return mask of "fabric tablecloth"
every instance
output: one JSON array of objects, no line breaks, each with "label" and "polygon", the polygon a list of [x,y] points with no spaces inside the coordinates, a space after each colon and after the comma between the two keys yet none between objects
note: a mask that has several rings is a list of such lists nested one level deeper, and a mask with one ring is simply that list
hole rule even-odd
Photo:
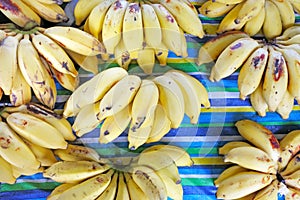
[{"label": "fabric tablecloth", "polygon": [[[74,144],[84,144],[97,150],[101,155],[108,156],[114,155],[129,156],[136,154],[148,146],[155,144],[170,144],[182,147],[190,154],[194,162],[193,167],[180,167],[179,171],[182,178],[182,183],[184,191],[184,200],[215,200],[216,189],[212,181],[229,165],[223,162],[223,157],[218,154],[218,148],[227,142],[243,140],[234,126],[235,121],[246,119],[251,119],[265,126],[269,129],[280,139],[291,130],[300,129],[300,112],[299,105],[295,104],[294,108],[288,120],[284,120],[276,113],[268,112],[266,117],[259,117],[252,108],[248,97],[245,101],[239,99],[239,94],[237,84],[237,78],[238,72],[227,78],[217,83],[213,83],[208,80],[211,64],[198,66],[194,62],[201,44],[215,35],[214,31],[223,17],[211,19],[199,15],[205,30],[208,34],[205,38],[201,39],[187,35],[189,57],[183,59],[175,56],[172,52],[169,53],[168,66],[164,67],[156,66],[154,70],[154,75],[158,74],[166,70],[170,67],[182,70],[189,73],[205,85],[208,91],[211,104],[211,108],[207,109],[203,108],[197,125],[190,125],[188,117],[185,117],[179,129],[171,130],[160,142],[144,145],[135,152],[130,152],[127,148],[127,132],[125,132],[113,142],[106,145],[102,145],[98,143],[99,131],[99,127],[90,133],[75,141]],[[39,199],[45,199],[55,187],[59,184],[49,179],[43,178],[42,174],[37,174],[33,176],[23,176],[18,179],[16,183],[12,185],[6,184],[0,184],[0,199],[12,200]],[[58,94],[56,108],[57,111],[62,111],[63,105],[71,93],[63,89],[57,82]],[[80,69],[80,83],[84,82],[93,76],[92,74]],[[118,66],[113,61],[109,64],[105,63],[100,63],[99,67],[100,71],[107,67]],[[135,65],[131,65],[129,73],[140,74],[141,70]],[[296,18],[298,24],[300,21],[300,17],[298,14]],[[194,1],[195,6],[199,5],[199,2]]]}]

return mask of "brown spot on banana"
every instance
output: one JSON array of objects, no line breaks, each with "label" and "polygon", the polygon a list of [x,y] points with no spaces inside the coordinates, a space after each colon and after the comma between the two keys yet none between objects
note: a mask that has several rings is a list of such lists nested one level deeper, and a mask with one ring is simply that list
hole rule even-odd
[{"label": "brown spot on banana", "polygon": [[282,57],[280,59],[276,59],[274,63],[274,70],[273,77],[275,81],[279,81],[279,80],[282,76],[284,72],[283,67],[284,61]]},{"label": "brown spot on banana", "polygon": [[9,0],[1,0],[0,3],[0,8],[5,10],[9,10],[16,15],[18,15],[20,13],[20,9],[18,5]]}]

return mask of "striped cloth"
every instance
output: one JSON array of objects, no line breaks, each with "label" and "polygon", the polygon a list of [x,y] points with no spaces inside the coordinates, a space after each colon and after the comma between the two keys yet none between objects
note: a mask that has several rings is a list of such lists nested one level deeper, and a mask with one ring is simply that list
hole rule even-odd
[{"label": "striped cloth", "polygon": [[[237,72],[217,83],[213,83],[208,80],[210,65],[197,66],[193,61],[197,56],[200,46],[208,39],[214,36],[213,32],[222,18],[210,19],[203,16],[199,15],[206,31],[208,31],[208,36],[203,39],[187,36],[189,57],[184,59],[177,57],[170,52],[168,66],[174,68],[187,72],[196,78],[205,85],[208,90],[212,108],[208,109],[203,108],[199,119],[199,123],[195,125],[189,124],[189,119],[185,117],[179,129],[171,130],[158,144],[170,144],[182,147],[190,154],[194,162],[193,167],[180,167],[179,171],[182,178],[182,183],[184,191],[184,200],[214,200],[216,191],[212,181],[229,165],[223,162],[223,157],[218,154],[218,148],[227,142],[232,141],[239,141],[243,140],[234,126],[235,121],[246,119],[250,119],[256,121],[270,129],[279,140],[288,132],[296,129],[300,129],[300,111],[299,106],[295,104],[294,109],[288,120],[282,120],[280,116],[276,113],[267,113],[267,116],[263,118],[258,116],[252,108],[248,97],[245,101],[239,99],[239,94],[237,84]],[[4,184],[0,184],[0,199],[10,200],[41,199],[45,199],[55,187],[59,184],[48,179],[43,178],[42,174],[37,174],[33,176],[21,176],[14,185]],[[120,137],[110,144],[104,145],[99,145],[98,141],[99,133],[99,126],[98,128],[74,142],[76,144],[83,144],[93,148],[98,151],[101,155],[106,156],[118,155],[125,156],[136,154],[151,144],[145,145],[134,152],[130,152],[127,148],[127,132],[123,133]],[[62,111],[63,104],[71,93],[65,90],[57,83],[58,93],[56,108],[57,111]],[[84,82],[93,76],[80,68],[80,82]],[[167,67],[161,68],[158,64],[154,70],[154,75],[158,74],[170,68]],[[140,74],[141,72],[135,64],[130,67],[130,73]],[[116,66],[116,62],[108,64],[104,63],[99,65],[99,69]],[[200,5],[201,1],[194,0],[195,5]],[[300,23],[300,16],[297,14],[297,23]]]}]

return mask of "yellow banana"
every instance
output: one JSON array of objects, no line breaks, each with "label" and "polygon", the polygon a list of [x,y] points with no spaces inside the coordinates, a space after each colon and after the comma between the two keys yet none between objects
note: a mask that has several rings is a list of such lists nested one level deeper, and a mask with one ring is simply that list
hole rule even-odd
[{"label": "yellow banana", "polygon": [[284,40],[279,40],[278,43],[284,45],[285,45],[300,44],[299,40],[300,38],[300,33],[299,35],[295,35],[295,36],[288,38],[290,39]]},{"label": "yellow banana", "polygon": [[244,100],[245,100],[247,96],[255,91],[259,85],[260,82],[263,76],[264,71],[267,64],[268,56],[269,53],[266,47],[261,47],[254,50],[254,51],[248,58],[242,66],[238,77],[238,86],[240,93],[240,98]]},{"label": "yellow banana", "polygon": [[115,172],[112,176],[110,184],[108,186],[105,190],[100,196],[95,199],[96,200],[114,200],[116,196],[118,188],[118,180],[119,176],[117,172]]},{"label": "yellow banana", "polygon": [[230,11],[234,6],[236,4],[229,4],[221,3],[213,1],[207,1],[203,3],[199,9],[199,12],[203,15],[212,18],[219,17],[224,15]]},{"label": "yellow banana", "polygon": [[212,1],[226,4],[238,4],[246,0],[214,0]]},{"label": "yellow banana", "polygon": [[278,161],[280,153],[280,148],[279,143],[275,136],[272,133],[272,132],[263,126],[253,121],[249,120],[241,120],[235,123],[236,128],[237,127],[238,131],[243,137],[244,138],[257,147],[264,151],[271,157],[274,162]]},{"label": "yellow banana", "polygon": [[290,186],[299,190],[300,188],[300,170],[298,170],[294,172],[289,175],[283,176],[285,183],[288,186]]},{"label": "yellow banana", "polygon": [[130,197],[131,200],[138,200],[143,199],[148,200],[148,197],[146,195],[141,189],[135,182],[129,173],[124,173],[125,180],[128,188],[128,190]]},{"label": "yellow banana", "polygon": [[195,14],[193,9],[186,4],[181,2],[180,0],[164,0],[160,1],[160,4],[164,5],[174,17],[178,24],[183,30],[184,31],[188,33],[200,37],[198,38],[203,38],[205,33],[204,33],[201,21],[199,18],[199,16]]},{"label": "yellow banana", "polygon": [[166,187],[159,176],[158,176],[154,170],[148,167],[144,166],[136,166],[138,167],[134,167],[132,175],[132,177],[135,182],[141,189],[146,195],[149,199],[167,199],[167,194]]},{"label": "yellow banana", "polygon": [[287,193],[285,195],[285,199],[288,200],[293,200],[297,199],[296,200],[300,198],[300,194],[299,190],[298,190],[294,188],[291,187],[287,188]]},{"label": "yellow banana", "polygon": [[161,66],[166,66],[168,57],[169,50],[168,49],[162,42],[158,47],[154,48],[155,52],[155,55],[158,61]]},{"label": "yellow banana", "polygon": [[265,7],[263,7],[257,15],[253,17],[245,23],[243,30],[245,32],[251,36],[253,36],[258,33],[262,28],[265,18]]},{"label": "yellow banana", "polygon": [[3,183],[14,184],[16,181],[16,177],[14,177],[13,172],[12,165],[9,163],[4,159],[0,156],[0,182]]},{"label": "yellow banana", "polygon": [[20,135],[29,141],[33,143],[41,146],[47,148],[55,149],[60,148],[65,148],[67,147],[67,143],[60,132],[53,126],[46,122],[38,118],[28,114],[20,112],[16,112],[9,114],[7,118],[7,122],[12,129],[13,129]]},{"label": "yellow banana", "polygon": [[300,13],[300,4],[299,0],[290,0],[291,3],[295,12]]},{"label": "yellow banana", "polygon": [[252,0],[247,0],[242,6],[234,22],[238,24],[246,21],[246,22],[248,21],[259,14],[264,7],[265,4],[265,0],[258,1]]},{"label": "yellow banana", "polygon": [[93,8],[91,12],[88,17],[88,24],[90,33],[96,38],[98,38],[99,35],[102,30],[103,25],[104,21],[107,11],[113,2],[113,0],[105,0],[107,1],[103,1]]},{"label": "yellow banana", "polygon": [[276,40],[287,40],[299,34],[300,34],[300,26],[292,26],[284,30],[282,34],[280,36],[276,37]]},{"label": "yellow banana", "polygon": [[139,66],[143,71],[146,74],[151,74],[153,70],[155,63],[155,53],[154,49],[149,47],[150,46],[144,46],[143,48],[138,50],[137,62]]},{"label": "yellow banana", "polygon": [[211,71],[211,73],[209,79],[212,81],[220,81],[221,79],[231,75],[231,74],[237,70],[252,53],[254,51],[258,48],[259,48],[259,43],[255,40],[251,38],[240,38],[231,43],[230,45],[225,48],[219,56],[216,62]]},{"label": "yellow banana", "polygon": [[159,104],[157,104],[155,109],[153,125],[146,143],[150,143],[160,141],[163,136],[167,134],[170,130],[171,129],[170,125],[171,123],[167,116],[165,109]]},{"label": "yellow banana", "polygon": [[294,105],[294,95],[293,97],[287,89],[283,97],[281,102],[279,104],[276,110],[277,113],[281,115],[280,116],[284,119],[288,119],[291,112],[292,112]]},{"label": "yellow banana", "polygon": [[268,107],[268,106],[263,96],[262,91],[262,81],[257,88],[250,96],[250,100],[251,104],[254,109],[258,114],[258,115],[263,117],[266,116],[266,111]]},{"label": "yellow banana", "polygon": [[72,94],[69,98],[65,104],[64,109],[63,115],[66,117],[72,116],[76,115],[79,111],[79,110],[85,106],[93,103],[98,101],[103,98],[103,97],[112,86],[119,81],[128,74],[126,70],[125,70],[120,67],[113,67],[115,68],[110,68],[103,71],[98,74],[89,80],[80,85]]},{"label": "yellow banana", "polygon": [[104,1],[105,0],[93,0],[87,1],[83,0],[79,0],[76,5],[74,10],[74,14],[76,25],[78,25],[79,26],[89,15],[93,8],[99,4],[100,3]]},{"label": "yellow banana", "polygon": [[52,22],[56,23],[61,22],[67,22],[69,19],[61,6],[57,4],[47,4],[34,0],[35,1],[25,0],[21,0],[26,4],[35,12],[41,17],[46,20]]},{"label": "yellow banana", "polygon": [[126,107],[112,116],[110,116],[106,118],[101,126],[100,133],[99,142],[105,144],[110,142],[117,138],[117,137],[123,133],[128,126],[131,120],[131,106],[128,106]]},{"label": "yellow banana", "polygon": [[130,198],[128,189],[124,179],[124,176],[122,172],[119,172],[118,187],[117,193],[115,199],[118,200],[129,200]]},{"label": "yellow banana", "polygon": [[181,28],[179,28],[180,32],[181,40],[181,56],[184,58],[188,57],[187,43],[186,39],[185,34]]},{"label": "yellow banana", "polygon": [[120,41],[121,40],[122,32],[123,19],[125,14],[125,11],[129,3],[127,1],[117,0],[118,1],[114,1],[108,10],[105,16],[102,29],[102,40],[108,54],[114,54],[114,50]]},{"label": "yellow banana", "polygon": [[161,103],[161,105],[165,108],[167,115],[171,122],[171,128],[177,128],[179,127],[184,116],[184,112],[185,108],[184,98],[180,88],[176,82],[172,79],[165,75],[161,75],[163,76],[156,77],[154,80],[159,89],[160,96],[159,99]]},{"label": "yellow banana", "polygon": [[142,11],[142,15],[144,31],[144,36],[146,44],[151,47],[156,48],[161,44],[162,40],[162,32],[159,20],[152,6],[148,4],[142,4],[141,7]]},{"label": "yellow banana", "polygon": [[197,60],[197,64],[200,65],[205,63],[209,63],[217,59],[218,57],[225,48],[232,43],[238,39],[243,38],[249,37],[248,35],[243,32],[239,31],[228,31],[228,32],[218,35],[212,39],[211,39],[205,43],[200,47]]},{"label": "yellow banana", "polygon": [[246,147],[244,146],[248,147],[246,146],[250,147],[251,145],[249,143],[241,141],[231,141],[233,142],[228,142],[224,145],[218,149],[220,155],[225,155],[231,150],[238,147]]},{"label": "yellow banana", "polygon": [[265,18],[264,23],[262,28],[263,34],[264,34],[266,38],[271,39],[275,37],[280,35],[282,31],[282,23],[280,13],[277,7],[272,1],[266,0],[265,5]]},{"label": "yellow banana", "polygon": [[269,46],[269,56],[263,84],[263,93],[262,91],[263,96],[266,101],[267,102],[269,111],[275,111],[282,99],[287,89],[288,83],[288,71],[287,67],[286,62],[281,52],[280,52]]},{"label": "yellow banana", "polygon": [[135,75],[127,75],[117,83],[104,95],[102,100],[100,102],[99,108],[100,112],[98,113],[97,117],[100,121],[109,116],[111,116],[118,112],[124,108],[129,104],[130,104],[138,90],[140,86],[141,82],[141,78]]},{"label": "yellow banana", "polygon": [[130,54],[126,48],[124,44],[124,42],[122,38],[121,38],[120,42],[117,45],[114,50],[114,56],[119,66],[127,70],[128,70],[128,67],[131,62],[132,59]]},{"label": "yellow banana", "polygon": [[277,7],[279,11],[281,18],[283,29],[289,28],[295,24],[295,15],[294,11],[293,6],[289,0],[288,1],[284,1],[272,0],[272,1]]},{"label": "yellow banana", "polygon": [[52,191],[48,197],[47,195],[47,200],[57,200],[60,194],[66,190],[74,186],[75,186],[76,183],[64,183],[62,184],[61,184],[52,190]]},{"label": "yellow banana", "polygon": [[87,105],[80,109],[79,113],[78,113],[72,126],[73,131],[75,132],[78,137],[80,137],[93,130],[99,125],[101,121],[99,119],[98,121],[97,114],[98,114],[100,110],[99,109],[100,102],[95,102],[97,103],[94,103]]},{"label": "yellow banana", "polygon": [[264,200],[277,199],[278,197],[278,193],[279,187],[278,189],[279,182],[276,180],[274,180],[270,185],[261,190],[255,195],[254,200]]},{"label": "yellow banana", "polygon": [[122,36],[124,44],[127,50],[130,54],[131,59],[132,58],[137,58],[137,51],[141,49],[142,49],[144,40],[144,34],[143,27],[142,14],[141,9],[138,3],[129,3],[128,7],[126,9],[125,14],[123,19],[123,23]]},{"label": "yellow banana", "polygon": [[1,1],[0,4],[0,11],[8,18],[13,22],[19,26],[22,27],[26,27],[28,26],[33,27],[41,24],[41,19],[31,8],[21,1],[19,0],[12,0],[8,1]]},{"label": "yellow banana", "polygon": [[[50,68],[52,73],[53,73],[56,79],[62,87],[63,87],[68,90],[73,91],[76,89],[79,84],[79,76],[77,76],[75,77],[69,74],[63,73],[59,71],[54,68]],[[44,62],[46,66],[47,63]]]},{"label": "yellow banana", "polygon": [[[38,161],[33,153],[30,149],[24,142],[6,123],[2,122],[0,122],[0,133],[1,141],[0,156],[4,159],[10,164],[20,168],[32,168],[36,169],[40,166],[40,162]],[[14,150],[18,149],[18,151],[17,152]]]},{"label": "yellow banana", "polygon": [[276,175],[271,175],[259,172],[252,171],[249,171],[245,172],[241,172],[229,177],[220,183],[220,184],[217,191],[217,198],[228,199],[235,199],[240,198],[246,196],[263,188],[270,184],[276,177]]},{"label": "yellow banana", "polygon": [[65,48],[77,53],[87,56],[92,56],[101,54],[105,53],[103,45],[99,41],[98,39],[92,36],[92,35],[77,28],[73,27],[54,26],[44,30],[43,33],[51,38],[61,45]]},{"label": "yellow banana", "polygon": [[272,160],[272,158],[265,152],[255,147],[249,147],[245,146],[247,147],[238,147],[234,148],[228,152],[225,156],[225,160],[223,161],[237,164],[242,167],[253,170],[266,173],[276,174],[277,170],[276,168],[277,164],[277,161]]},{"label": "yellow banana", "polygon": [[0,67],[0,86],[2,89],[5,95],[10,95],[14,80],[13,80],[16,74],[18,66],[17,61],[17,50],[19,41],[21,36],[17,35],[18,36],[8,36],[1,41],[0,48],[0,55],[1,63],[2,63]]},{"label": "yellow banana", "polygon": [[39,173],[43,172],[44,168],[45,167],[40,167],[36,169],[34,168],[35,169],[29,168],[19,168],[15,166],[12,166],[13,172],[14,177],[18,178],[19,177],[22,175],[27,176],[31,176],[36,174]]},{"label": "yellow banana", "polygon": [[300,170],[300,155],[295,155],[288,163],[286,167],[280,174],[283,176],[291,174],[299,170]]},{"label": "yellow banana", "polygon": [[249,171],[249,170],[238,165],[235,165],[231,166],[227,168],[219,175],[217,179],[214,180],[214,183],[216,187],[219,187],[221,182],[234,175],[238,173],[243,172]]},{"label": "yellow banana", "polygon": [[179,27],[177,23],[177,22],[173,16],[163,5],[159,4],[151,4],[152,8],[153,7],[158,18],[160,23],[162,34],[162,41],[166,46],[169,50],[173,51],[177,56],[181,56],[181,39]]}]

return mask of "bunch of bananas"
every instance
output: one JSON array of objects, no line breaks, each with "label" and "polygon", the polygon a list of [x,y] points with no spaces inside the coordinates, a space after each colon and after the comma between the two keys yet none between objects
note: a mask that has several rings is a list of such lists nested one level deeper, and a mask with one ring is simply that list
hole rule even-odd
[{"label": "bunch of bananas", "polygon": [[42,171],[44,167],[49,166],[56,162],[57,160],[52,150],[55,149],[62,149],[67,148],[67,144],[66,140],[74,141],[76,138],[72,131],[71,124],[64,118],[45,107],[38,104],[31,103],[17,107],[6,107],[1,110],[0,133],[0,182],[13,184],[20,175],[31,175]]},{"label": "bunch of bananas", "polygon": [[273,38],[280,35],[282,31],[291,26],[295,24],[295,11],[300,13],[300,2],[297,0],[285,0],[281,1],[277,0],[258,0],[260,1],[252,0],[208,0],[199,8],[199,12],[203,15],[210,17],[217,17],[224,16],[218,27],[217,33],[222,33],[231,30],[238,30],[242,29],[251,36],[252,36],[262,31],[266,38]]},{"label": "bunch of bananas", "polygon": [[208,98],[208,94],[204,86],[196,79],[182,72],[175,70],[171,70],[160,76],[149,79],[142,79],[135,75],[129,75],[127,71],[120,67],[114,67],[103,71],[81,85],[74,91],[65,104],[63,115],[66,117],[77,116],[72,127],[79,137],[93,130],[103,121],[100,131],[100,136],[99,141],[102,143],[108,143],[116,138],[130,125],[128,134],[129,148],[135,150],[141,145],[147,142],[154,142],[160,140],[172,128],[178,128],[185,114],[189,117],[192,124],[197,124],[201,109],[201,104],[207,108],[211,106]]},{"label": "bunch of bananas", "polygon": [[217,198],[224,199],[238,199],[247,196],[247,199],[261,199],[276,200],[279,193],[285,195],[286,199],[300,199],[300,158],[299,154],[300,146],[300,130],[295,130],[290,132],[279,142],[270,130],[259,124],[250,120],[241,120],[235,124],[239,132],[248,142],[239,141],[233,142],[229,142],[219,149],[219,153],[225,156],[224,161],[235,165],[231,166],[221,173],[219,177],[215,180],[215,184],[218,188],[217,193]]},{"label": "bunch of bananas", "polygon": [[41,25],[41,18],[49,22],[57,23],[60,22],[64,22],[68,21],[68,17],[60,5],[64,2],[68,2],[72,0],[4,0],[0,2],[0,11],[10,20],[19,26],[27,29],[31,29],[32,27]]},{"label": "bunch of bananas", "polygon": [[98,72],[98,62],[97,55],[103,52],[102,44],[91,35],[79,29],[70,27],[55,26],[45,29],[38,27],[26,31],[18,29],[14,24],[2,24],[0,27],[0,58],[1,62],[0,69],[0,83],[1,93],[10,96],[11,103],[15,106],[21,105],[30,102],[32,96],[31,91],[34,93],[36,98],[42,103],[50,108],[54,107],[57,95],[55,82],[53,77],[55,76],[57,81],[65,88],[72,91],[78,86],[78,73],[73,60],[81,67],[86,70],[96,73]]},{"label": "bunch of bananas", "polygon": [[217,60],[211,70],[210,81],[218,81],[230,75],[241,67],[238,77],[238,86],[240,93],[240,98],[244,100],[250,95],[251,104],[260,116],[265,116],[267,109],[272,112],[276,111],[280,114],[282,118],[287,119],[294,106],[294,98],[300,103],[300,86],[299,82],[300,74],[299,68],[300,56],[300,26],[292,26],[285,30],[282,35],[269,41],[253,39],[243,32],[237,31],[230,31],[220,35],[204,44],[199,50],[198,63],[199,65]]},{"label": "bunch of bananas", "polygon": [[61,160],[48,168],[43,173],[44,177],[50,178],[55,181],[63,183],[53,190],[51,194],[47,197],[48,200],[61,199],[104,200],[123,199],[147,199],[152,200],[172,198],[173,199],[183,199],[183,191],[177,166],[191,166],[193,162],[188,154],[182,148],[170,145],[158,145],[147,148],[136,157],[100,158],[95,151],[87,147],[72,145],[66,149],[54,150]]},{"label": "bunch of bananas", "polygon": [[74,13],[77,25],[80,25],[85,19],[84,30],[90,33],[103,42],[107,53],[101,57],[105,60],[109,59],[109,55],[114,55],[117,63],[124,68],[127,69],[132,60],[136,60],[138,65],[142,68],[145,73],[150,74],[155,64],[155,56],[161,65],[166,65],[166,61],[168,54],[168,50],[172,51],[178,56],[187,57],[187,46],[184,32],[195,35],[201,38],[204,36],[202,25],[195,7],[187,0],[162,0],[142,1],[136,2],[121,0],[93,0],[87,1],[83,0],[79,0],[75,8]]}]

